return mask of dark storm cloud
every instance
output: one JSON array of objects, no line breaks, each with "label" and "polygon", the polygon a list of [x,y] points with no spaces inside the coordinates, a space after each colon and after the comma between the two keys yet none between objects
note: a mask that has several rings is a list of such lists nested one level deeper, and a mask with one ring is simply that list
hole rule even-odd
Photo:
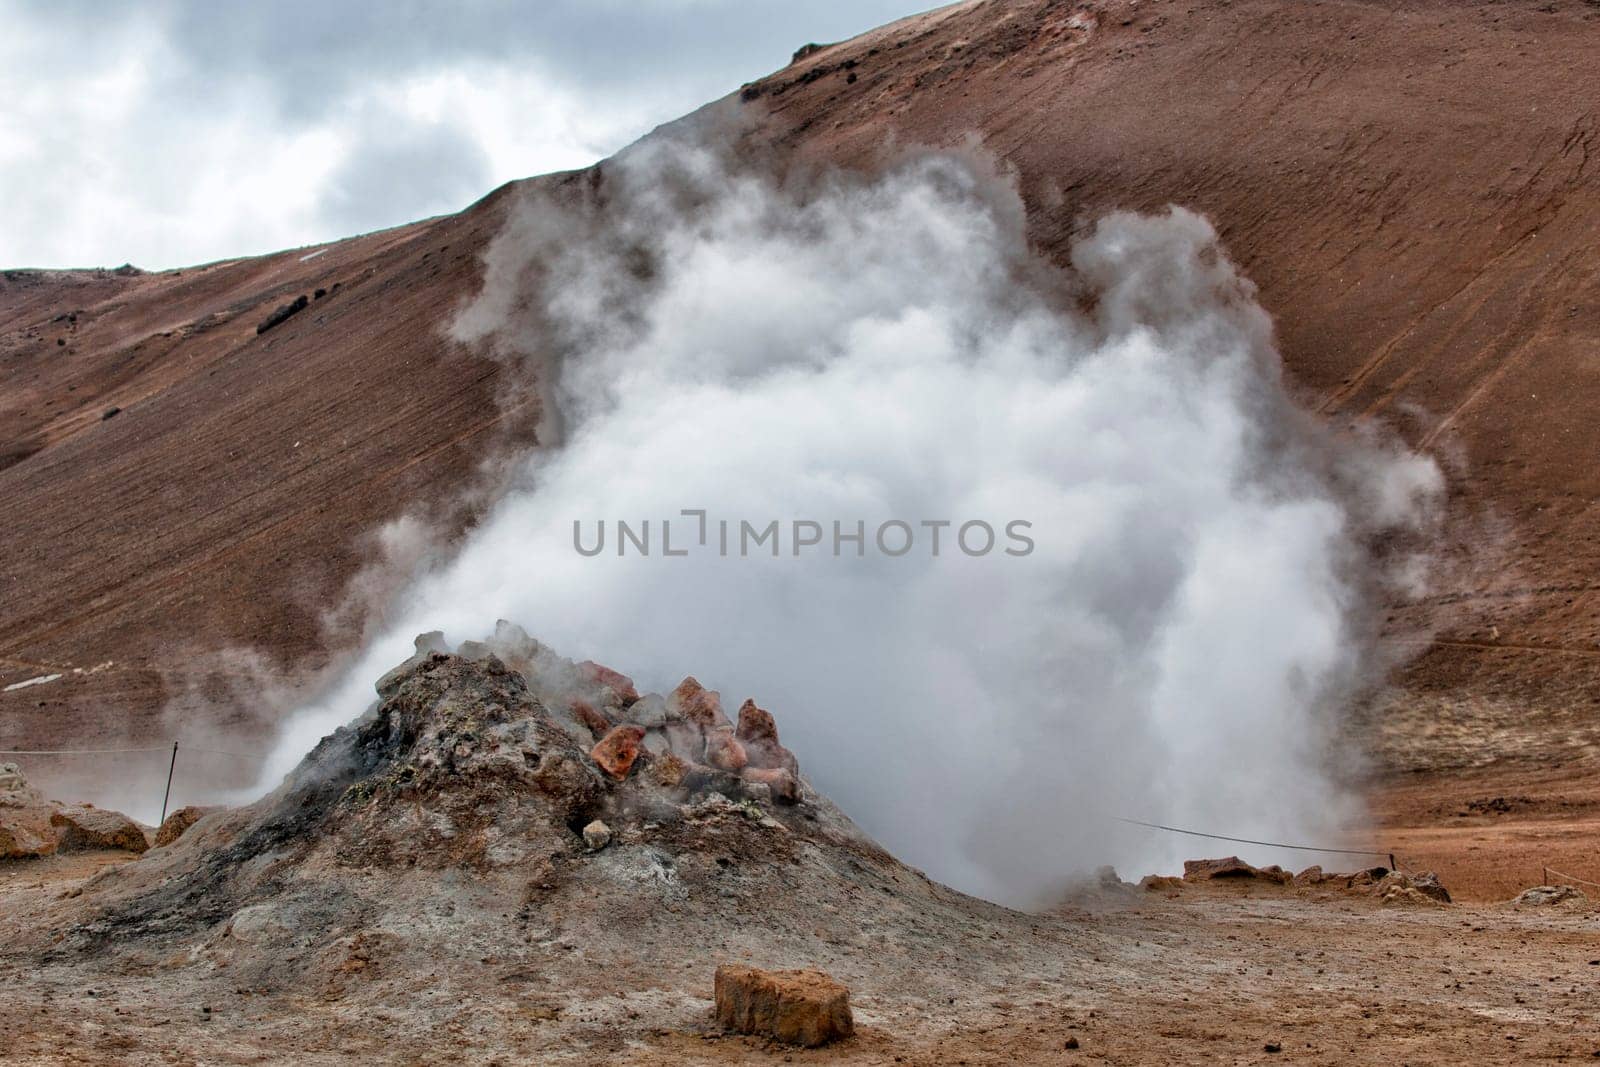
[{"label": "dark storm cloud", "polygon": [[447,5],[411,0],[382,4],[345,4],[298,0],[270,4],[190,0],[171,4],[167,16],[173,41],[198,70],[214,73],[245,71],[271,82],[290,111],[315,111],[321,102],[365,78],[429,70],[471,60],[511,61],[536,57],[546,69],[576,83],[610,93],[665,82],[714,79],[731,91],[738,83],[782,65],[794,49],[810,40],[854,34],[915,9],[917,0],[891,0],[786,4],[725,0],[621,3],[590,0],[546,0],[538,3],[483,0]]}]

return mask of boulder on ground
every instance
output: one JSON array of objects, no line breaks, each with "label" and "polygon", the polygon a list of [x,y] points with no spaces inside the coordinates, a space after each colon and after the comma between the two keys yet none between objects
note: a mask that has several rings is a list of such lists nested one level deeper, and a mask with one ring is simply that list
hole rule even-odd
[{"label": "boulder on ground", "polygon": [[0,763],[0,808],[27,808],[43,806],[46,800],[39,792],[30,786],[19,765],[15,763]]},{"label": "boulder on ground", "polygon": [[768,1037],[790,1044],[814,1047],[852,1036],[853,1024],[847,988],[822,972],[813,970],[766,971],[750,967],[726,965],[718,967],[715,976],[715,1010],[718,1023],[731,1031]]},{"label": "boulder on ground", "polygon": [[619,781],[627,777],[640,753],[645,732],[640,726],[624,725],[613,728],[595,745],[590,754],[595,763],[609,776]]},{"label": "boulder on ground", "polygon": [[[1447,901],[1448,895],[1443,900],[1431,893],[1425,893],[1417,885],[1412,877],[1398,871],[1390,871],[1375,883],[1369,892],[1378,899],[1381,904],[1388,906],[1438,906]],[[1438,886],[1438,890],[1442,892],[1444,887]]]},{"label": "boulder on ground", "polygon": [[1511,903],[1518,905],[1527,905],[1542,906],[1562,904],[1581,904],[1587,901],[1586,895],[1575,887],[1568,885],[1541,885],[1524,890]]},{"label": "boulder on ground", "polygon": [[683,785],[690,772],[692,764],[674,753],[669,751],[652,757],[648,770],[651,779],[655,784],[664,788],[674,789]]},{"label": "boulder on ground", "polygon": [[1280,884],[1289,884],[1292,879],[1288,872],[1275,865],[1264,868],[1257,868],[1243,861],[1236,856],[1230,856],[1225,858],[1192,860],[1185,861],[1183,879],[1190,882],[1230,878],[1262,880]]},{"label": "boulder on ground", "polygon": [[665,699],[658,694],[648,693],[627,707],[625,716],[628,721],[647,728],[662,727],[666,722],[668,717]]},{"label": "boulder on ground", "polygon": [[1343,878],[1344,888],[1355,889],[1377,886],[1390,872],[1388,868],[1380,866],[1344,875],[1330,875],[1326,880],[1331,881]]},{"label": "boulder on ground", "polygon": [[681,786],[691,795],[706,793],[718,793],[731,798],[741,794],[745,781],[740,775],[718,768],[692,761],[683,761],[685,769],[681,779]]},{"label": "boulder on ground", "polygon": [[306,295],[302,294],[289,303],[279,306],[256,327],[256,333],[260,335],[279,325],[308,306],[310,301]]},{"label": "boulder on ground", "polygon": [[414,641],[414,652],[412,656],[383,674],[375,684],[375,691],[386,700],[398,687],[401,681],[411,673],[416,667],[436,654],[448,654],[450,650],[441,631],[431,631],[415,636]]},{"label": "boulder on ground", "polygon": [[612,729],[612,723],[589,702],[581,700],[573,700],[568,708],[574,720],[589,730],[594,740],[602,740]]},{"label": "boulder on ground", "polygon": [[799,779],[789,771],[781,768],[761,768],[746,766],[741,773],[742,779],[747,782],[764,784],[768,787],[775,802],[786,804],[798,804],[801,798]]},{"label": "boulder on ground", "polygon": [[705,689],[694,677],[685,678],[667,699],[668,713],[694,724],[707,732],[722,726],[732,726],[723,711],[719,692]]},{"label": "boulder on ground", "polygon": [[775,721],[770,712],[760,708],[750,698],[739,709],[736,736],[744,747],[751,765],[764,768],[783,768],[797,775],[799,771],[798,762],[791,752],[780,743]]},{"label": "boulder on ground", "polygon": [[169,814],[157,831],[153,847],[159,848],[169,845],[179,839],[186,831],[207,814],[222,809],[216,806],[186,806]]},{"label": "boulder on ground", "polygon": [[1293,875],[1293,883],[1297,886],[1314,886],[1322,883],[1326,879],[1321,865],[1313,865]]},{"label": "boulder on ground", "polygon": [[613,691],[622,706],[630,706],[639,700],[640,696],[631,678],[615,670],[592,661],[583,661],[576,665],[583,679]]},{"label": "boulder on ground", "polygon": [[57,845],[55,838],[38,832],[25,825],[5,822],[0,824],[0,861],[9,860],[39,858],[49,855],[56,851]]},{"label": "boulder on ground", "polygon": [[1182,889],[1183,880],[1177,877],[1171,876],[1148,875],[1139,880],[1139,887],[1148,892],[1174,892]]},{"label": "boulder on ground", "polygon": [[496,621],[495,631],[487,643],[498,657],[511,669],[526,675],[535,669],[538,661],[545,651],[538,641],[534,640],[521,626],[503,619]]},{"label": "boulder on ground", "polygon": [[743,770],[749,761],[744,747],[735,737],[732,727],[721,727],[708,732],[705,742],[705,759],[710,766],[733,773],[738,773]]},{"label": "boulder on ground", "polygon": [[757,706],[753,699],[747,699],[738,710],[737,736],[742,742],[761,741],[777,742],[779,739],[775,720],[771,713]]},{"label": "boulder on ground", "polygon": [[1442,884],[1436,873],[1432,872],[1425,872],[1411,876],[1412,887],[1419,892],[1441,903],[1451,903],[1451,898],[1449,892]]},{"label": "boulder on ground", "polygon": [[151,846],[143,828],[123,814],[86,805],[63,808],[52,813],[49,822],[58,829],[58,845],[62,851],[83,850],[123,850],[141,854]]},{"label": "boulder on ground", "polygon": [[698,726],[685,720],[673,718],[666,721],[663,728],[668,747],[672,753],[692,763],[703,761],[705,751],[705,735]]}]

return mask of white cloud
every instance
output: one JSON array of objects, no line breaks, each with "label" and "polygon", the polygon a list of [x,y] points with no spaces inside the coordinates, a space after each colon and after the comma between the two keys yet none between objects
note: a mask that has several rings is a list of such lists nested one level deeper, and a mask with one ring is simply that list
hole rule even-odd
[{"label": "white cloud", "polygon": [[507,180],[590,164],[651,129],[779,65],[804,40],[842,38],[905,12],[902,3],[750,4],[731,0],[553,1],[536,8],[497,0],[472,0],[447,7],[421,3],[263,5],[166,0],[135,10],[66,0],[44,7],[0,1],[0,212],[0,266],[107,266],[128,262],[155,269],[311,244],[458,209]]}]

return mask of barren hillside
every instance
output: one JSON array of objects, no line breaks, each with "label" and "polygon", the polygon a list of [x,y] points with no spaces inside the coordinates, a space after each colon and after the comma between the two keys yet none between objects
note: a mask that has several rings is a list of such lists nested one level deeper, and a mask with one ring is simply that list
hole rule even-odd
[{"label": "barren hillside", "polygon": [[[1600,99],[1600,9],[1579,0],[1498,3],[1222,0],[1080,3],[986,1],[945,8],[806,55],[729,99],[752,125],[747,137],[803,159],[872,167],[899,145],[956,145],[973,135],[1018,171],[1037,245],[1058,254],[1082,221],[1105,209],[1183,203],[1210,215],[1275,316],[1291,378],[1330,419],[1385,418],[1446,461],[1476,566],[1455,568],[1428,600],[1393,617],[1397,644],[1415,652],[1416,633],[1441,628],[1375,726],[1392,766],[1447,772],[1504,761],[1565,762],[1564,782],[1587,776],[1600,691],[1600,511],[1596,511],[1600,329],[1595,100]],[[498,396],[496,367],[444,341],[439,327],[479,277],[479,254],[500,223],[505,190],[458,215],[317,248],[160,274],[8,271],[0,285],[0,516],[8,541],[1,563],[0,684],[61,672],[56,682],[0,693],[8,748],[160,734],[159,708],[226,681],[193,652],[233,644],[262,649],[284,666],[317,665],[331,649],[319,621],[370,551],[362,539],[379,523],[469,477],[497,434],[530,434],[534,413]],[[270,312],[304,294],[306,309],[258,334]]]}]

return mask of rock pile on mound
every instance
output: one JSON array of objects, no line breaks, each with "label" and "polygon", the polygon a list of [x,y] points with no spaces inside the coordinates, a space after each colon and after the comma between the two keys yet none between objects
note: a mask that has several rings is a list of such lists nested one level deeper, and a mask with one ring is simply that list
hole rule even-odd
[{"label": "rock pile on mound", "polygon": [[1257,868],[1235,856],[1184,861],[1184,877],[1146,876],[1139,885],[1149,892],[1176,892],[1187,884],[1234,880],[1287,887],[1338,889],[1373,896],[1386,905],[1418,904],[1423,905],[1446,904],[1452,902],[1449,892],[1433,872],[1412,874],[1376,867],[1351,873],[1325,873],[1320,866],[1312,866],[1294,875],[1277,865]]},{"label": "rock pile on mound", "polygon": [[0,764],[0,861],[43,858],[58,851],[89,850],[115,850],[141,853],[151,846],[143,827],[120,813],[87,805],[63,805],[50,801],[29,784],[20,767],[14,763]]},{"label": "rock pile on mound", "polygon": [[[474,661],[494,660],[523,678],[531,694],[579,744],[586,746],[595,765],[610,779],[620,783],[639,773],[661,788],[689,795],[713,792],[735,799],[794,804],[801,799],[801,781],[797,759],[780,742],[775,718],[749,698],[739,707],[737,725],[725,714],[721,695],[688,676],[670,694],[640,693],[627,675],[591,661],[575,662],[563,658],[528,636],[522,628],[502,620],[490,640],[464,642],[453,654]],[[389,697],[401,679],[434,657],[451,654],[440,632],[419,635],[414,656],[378,681],[379,696]]]},{"label": "rock pile on mound", "polygon": [[1524,890],[1509,903],[1514,905],[1525,906],[1577,905],[1587,904],[1587,896],[1575,887],[1568,885],[1541,885]]},{"label": "rock pile on mound", "polygon": [[18,809],[43,806],[46,802],[43,796],[36,790],[30,786],[19,765],[15,763],[0,763],[0,808]]},{"label": "rock pile on mound", "polygon": [[717,694],[689,678],[667,695],[639,693],[626,677],[606,667],[562,659],[505,624],[491,641],[446,650],[434,635],[419,638],[417,654],[378,681],[379,700],[363,717],[325,738],[275,792],[248,807],[207,815],[171,844],[95,878],[51,951],[88,954],[181,950],[248,987],[281,988],[314,972],[318,981],[346,983],[354,972],[426,975],[443,961],[536,960],[539,969],[580,944],[587,958],[682,959],[685,944],[714,947],[759,928],[769,963],[805,962],[823,924],[848,900],[881,909],[889,899],[908,901],[903,921],[921,926],[942,908],[972,906],[899,864],[806,785],[770,714],[749,701],[730,722]]}]

